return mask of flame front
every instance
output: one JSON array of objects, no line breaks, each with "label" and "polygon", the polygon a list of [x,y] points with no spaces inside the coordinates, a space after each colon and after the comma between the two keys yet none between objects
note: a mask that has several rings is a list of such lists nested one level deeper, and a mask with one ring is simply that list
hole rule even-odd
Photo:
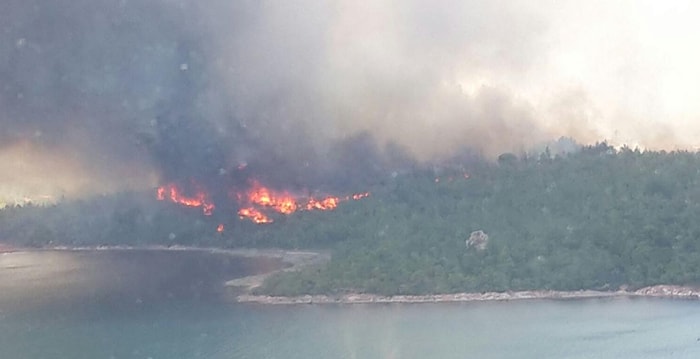
[{"label": "flame front", "polygon": [[340,201],[338,197],[328,197],[323,199],[317,200],[311,197],[306,204],[305,209],[308,210],[331,210],[335,209],[338,205],[339,201]]},{"label": "flame front", "polygon": [[211,215],[215,207],[213,203],[209,201],[206,193],[202,191],[198,191],[194,197],[189,197],[181,194],[179,188],[173,184],[168,184],[168,185],[159,187],[157,190],[157,200],[165,200],[167,199],[175,203],[190,207],[201,207],[205,215]]},{"label": "flame front", "polygon": [[302,198],[296,197],[285,191],[276,191],[262,185],[259,181],[253,180],[250,184],[250,189],[244,193],[237,193],[233,196],[240,202],[245,202],[245,207],[238,211],[238,214],[241,219],[249,219],[256,223],[272,223],[274,220],[266,215],[262,210],[263,209],[286,215],[291,214],[297,211],[310,211],[315,210],[328,211],[336,209],[342,201],[357,200],[370,196],[369,192],[359,193],[343,197],[329,196],[322,198],[313,198],[315,197]]},{"label": "flame front", "polygon": [[[270,211],[285,215],[291,214],[298,211],[309,211],[316,210],[327,211],[336,209],[342,201],[357,200],[370,196],[368,192],[354,194],[344,197],[329,196],[321,198],[295,196],[286,191],[276,191],[264,186],[256,180],[251,180],[249,189],[244,192],[231,192],[229,197],[239,203],[240,208],[237,212],[239,219],[247,219],[258,224],[274,223],[273,219],[265,212]],[[174,184],[169,184],[157,188],[156,199],[163,201],[167,200],[189,207],[200,207],[205,215],[211,215],[215,207],[214,203],[209,200],[209,195],[203,190],[198,189],[197,193],[192,197],[183,195],[181,189]],[[220,224],[216,229],[219,234],[224,231],[224,225]]]},{"label": "flame front", "polygon": [[238,211],[239,219],[249,219],[255,223],[260,224],[272,223],[274,221],[268,217],[260,211],[251,206],[247,208],[243,208]]},{"label": "flame front", "polygon": [[286,214],[291,214],[297,210],[298,206],[294,197],[285,192],[277,193],[263,186],[257,181],[252,181],[252,187],[248,192],[246,197],[250,203],[270,208],[279,213]]}]

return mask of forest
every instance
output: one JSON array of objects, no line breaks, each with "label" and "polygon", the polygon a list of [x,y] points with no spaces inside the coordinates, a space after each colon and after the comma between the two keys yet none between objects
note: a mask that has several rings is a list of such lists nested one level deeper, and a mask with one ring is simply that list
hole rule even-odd
[{"label": "forest", "polygon": [[[332,260],[324,266],[272,276],[258,292],[279,295],[357,292],[385,294],[413,294],[540,289],[573,290],[584,289],[617,290],[620,286],[639,287],[658,283],[696,285],[700,278],[700,153],[683,151],[665,152],[612,147],[602,142],[567,154],[552,155],[548,150],[536,155],[503,154],[496,160],[476,159],[440,165],[421,165],[383,171],[361,191],[370,191],[370,197],[341,203],[336,210],[325,212],[302,211],[288,215],[277,215],[273,224],[256,224],[219,211],[208,217],[196,210],[156,200],[153,193],[127,192],[74,201],[64,201],[47,207],[27,205],[0,209],[0,242],[29,247],[119,245],[185,245],[215,247],[268,247],[331,250]],[[489,237],[484,249],[466,244],[474,231],[481,231]],[[225,222],[226,230],[218,234],[216,224]]]}]

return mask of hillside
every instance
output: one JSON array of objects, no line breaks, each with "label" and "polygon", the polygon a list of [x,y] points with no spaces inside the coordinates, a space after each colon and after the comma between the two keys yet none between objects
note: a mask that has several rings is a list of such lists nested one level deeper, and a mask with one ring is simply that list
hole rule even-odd
[{"label": "hillside", "polygon": [[[151,194],[129,193],[43,207],[10,208],[0,211],[0,241],[24,246],[130,244],[177,244],[230,247],[330,248],[333,257],[327,265],[299,272],[284,273],[269,279],[259,292],[289,295],[354,291],[384,294],[409,294],[542,289],[616,289],[623,284],[635,287],[657,284],[697,284],[700,274],[700,154],[687,152],[644,152],[628,149],[616,150],[602,143],[565,156],[529,156],[502,155],[497,162],[481,161],[431,168],[416,168],[410,171],[387,171],[387,175],[368,185],[371,197],[344,203],[332,212],[302,212],[276,217],[273,224],[258,225],[221,212],[205,217],[198,211],[156,201]],[[483,231],[489,238],[483,250],[465,243],[474,231]],[[216,233],[216,223],[226,223],[225,233]]]}]

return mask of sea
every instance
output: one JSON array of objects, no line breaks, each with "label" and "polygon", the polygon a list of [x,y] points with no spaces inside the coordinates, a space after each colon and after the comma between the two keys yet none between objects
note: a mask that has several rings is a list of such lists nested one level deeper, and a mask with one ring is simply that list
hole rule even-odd
[{"label": "sea", "polygon": [[271,259],[237,257],[198,251],[37,251],[0,254],[0,359],[61,358],[111,359],[244,358],[538,358],[700,358],[700,301],[639,298],[412,304],[361,304],[285,305],[241,304],[234,301],[235,293],[222,285],[226,280],[279,268],[281,263]]}]

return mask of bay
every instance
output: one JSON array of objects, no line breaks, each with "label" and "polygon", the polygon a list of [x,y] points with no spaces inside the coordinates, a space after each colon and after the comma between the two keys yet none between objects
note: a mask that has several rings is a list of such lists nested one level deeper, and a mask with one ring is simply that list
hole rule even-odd
[{"label": "bay", "polygon": [[11,253],[0,256],[0,358],[411,358],[700,358],[700,302],[692,301],[635,298],[620,298],[560,301],[548,300],[427,304],[329,305],[281,305],[238,304],[232,301],[233,295],[221,285],[225,280],[270,269],[279,264],[260,259],[241,258],[197,252],[154,251],[48,252]]}]

